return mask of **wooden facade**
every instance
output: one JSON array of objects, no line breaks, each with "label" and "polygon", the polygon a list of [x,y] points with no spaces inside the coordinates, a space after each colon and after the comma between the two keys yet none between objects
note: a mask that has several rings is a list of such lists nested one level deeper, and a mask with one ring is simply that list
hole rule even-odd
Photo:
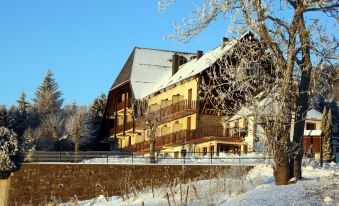
[{"label": "wooden facade", "polygon": [[[153,59],[148,59],[151,63],[143,62],[142,64],[136,62],[138,58],[148,56],[147,51],[139,57],[135,58],[136,49],[134,50],[125,65],[111,89],[108,96],[103,135],[105,140],[120,149],[129,151],[147,153],[149,149],[150,145],[149,129],[133,119],[133,111],[132,106],[134,100],[139,100],[140,96],[149,103],[147,105],[157,105],[157,110],[155,111],[160,118],[157,128],[156,137],[156,147],[159,153],[165,153],[178,152],[178,150],[185,150],[205,153],[206,152],[244,152],[248,149],[244,139],[247,133],[248,124],[230,126],[221,124],[219,108],[214,108],[209,95],[201,96],[202,79],[208,83],[208,76],[205,71],[219,63],[217,59],[214,63],[210,63],[209,57],[213,57],[212,51],[207,57],[200,51],[196,54],[189,54],[192,56],[178,52],[173,52],[171,61],[167,62],[166,57],[162,63],[157,60],[163,56],[160,55],[170,55],[163,52],[154,53]],[[144,74],[139,72],[149,70],[154,67],[157,67],[159,74],[168,68],[169,79],[163,79],[153,84],[158,88],[151,93],[147,94],[139,88],[133,87],[133,81],[138,83],[136,85],[146,85],[145,90],[149,89],[149,84],[154,82],[158,78],[153,77],[155,73]],[[232,107],[233,101],[243,101],[240,94],[235,95],[240,97],[224,103]],[[220,58],[225,55],[224,44],[219,48]],[[248,33],[241,38],[253,37],[252,33]],[[137,76],[141,76],[136,81],[132,78]],[[189,75],[199,68],[199,72]],[[205,64],[196,63],[199,61],[205,61]],[[133,66],[140,66],[140,68],[133,69]],[[237,59],[229,59],[235,63]],[[258,90],[253,92],[259,92],[260,89],[258,84]],[[208,65],[201,69],[201,65]],[[139,96],[138,92],[145,94]],[[191,59],[186,64],[186,59]],[[144,76],[148,78],[140,80]],[[191,73],[184,72],[185,69]],[[111,150],[115,147],[111,146]],[[190,65],[196,65],[196,67]]]}]

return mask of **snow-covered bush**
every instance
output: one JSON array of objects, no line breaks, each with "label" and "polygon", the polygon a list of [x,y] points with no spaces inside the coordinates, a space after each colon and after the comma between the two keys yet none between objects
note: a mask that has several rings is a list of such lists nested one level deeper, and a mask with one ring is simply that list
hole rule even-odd
[{"label": "snow-covered bush", "polygon": [[12,171],[17,168],[16,167],[14,162],[13,159],[17,153],[18,149],[18,145],[17,136],[13,131],[8,129],[5,127],[0,127],[0,173],[7,173]]}]

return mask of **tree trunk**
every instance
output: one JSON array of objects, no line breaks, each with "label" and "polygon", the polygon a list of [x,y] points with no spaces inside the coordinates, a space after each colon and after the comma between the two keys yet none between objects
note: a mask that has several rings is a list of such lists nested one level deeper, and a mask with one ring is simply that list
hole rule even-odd
[{"label": "tree trunk", "polygon": [[[287,125],[278,124],[280,123],[277,123],[273,124],[269,124],[265,125],[265,131],[267,139],[269,144],[269,148],[272,155],[273,161],[274,159],[273,173],[275,180],[276,185],[287,185],[289,181],[290,177],[290,166],[288,154],[289,144],[288,140],[290,135],[289,136],[288,128],[290,127],[284,127]],[[276,136],[277,131],[281,131],[281,136],[277,139]]]},{"label": "tree trunk", "polygon": [[294,157],[293,162],[293,170],[291,174],[298,179],[301,179],[302,177],[301,166],[302,164],[303,150],[299,150],[299,153]]},{"label": "tree trunk", "polygon": [[156,150],[155,152],[156,142],[156,128],[151,128],[150,146],[150,163],[156,163],[156,156],[155,154]]},{"label": "tree trunk", "polygon": [[273,171],[276,185],[287,185],[290,178],[290,168],[289,161],[286,149],[282,147],[279,147],[274,156],[274,160],[276,163],[277,164],[273,167]]},{"label": "tree trunk", "polygon": [[310,54],[309,31],[306,29],[303,15],[301,12],[298,25],[299,29],[299,32],[301,43],[303,47],[302,52],[302,59],[303,65],[300,65],[302,71],[299,89],[298,95],[296,103],[296,107],[297,109],[295,117],[295,125],[293,141],[297,146],[297,153],[296,157],[294,161],[294,166],[297,166],[299,168],[294,168],[294,172],[293,176],[299,179],[303,178],[302,177],[301,168],[303,153],[303,135],[305,123],[305,119],[306,115],[309,105],[309,89],[310,81],[311,77],[312,65]]},{"label": "tree trunk", "polygon": [[80,148],[79,142],[76,141],[74,147],[74,152],[77,153],[79,152],[79,148]]},{"label": "tree trunk", "polygon": [[75,141],[74,144],[74,161],[77,162],[78,160],[78,154],[80,146],[80,143],[77,141]]}]

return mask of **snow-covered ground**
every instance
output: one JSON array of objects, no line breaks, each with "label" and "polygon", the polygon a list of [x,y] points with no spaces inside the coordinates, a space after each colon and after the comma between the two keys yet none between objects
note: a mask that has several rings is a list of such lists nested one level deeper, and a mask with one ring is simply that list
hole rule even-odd
[{"label": "snow-covered ground", "polygon": [[101,206],[116,205],[131,206],[150,205],[162,205],[166,206],[171,205],[197,205],[220,205],[224,206],[245,205],[258,205],[262,206],[275,205],[339,205],[339,190],[338,186],[339,182],[339,165],[335,164],[327,164],[324,168],[320,168],[314,164],[303,167],[303,175],[304,179],[297,182],[297,183],[284,186],[275,186],[271,166],[267,165],[258,165],[242,178],[240,174],[242,171],[237,167],[227,173],[221,175],[214,179],[206,180],[192,181],[191,183],[174,186],[156,188],[153,193],[151,188],[147,188],[143,191],[131,194],[128,199],[125,195],[124,199],[120,196],[106,198],[103,196],[89,200],[80,202],[80,205],[85,206],[96,205]]}]

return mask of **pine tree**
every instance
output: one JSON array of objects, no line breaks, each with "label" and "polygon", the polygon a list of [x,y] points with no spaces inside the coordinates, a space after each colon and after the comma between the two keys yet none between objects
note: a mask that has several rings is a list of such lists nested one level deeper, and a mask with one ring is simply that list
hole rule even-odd
[{"label": "pine tree", "polygon": [[41,86],[37,89],[35,93],[36,97],[33,99],[34,103],[34,107],[36,108],[38,113],[42,115],[46,115],[46,114],[59,112],[63,102],[63,99],[61,99],[62,94],[58,89],[58,84],[56,83],[51,70],[48,70],[46,75]]},{"label": "pine tree", "polygon": [[323,132],[322,138],[323,138],[322,146],[323,154],[323,160],[328,162],[333,161],[333,157],[332,140],[332,123],[333,119],[332,118],[332,114],[331,110],[328,110],[325,115],[326,115],[325,120],[326,122],[324,123]]},{"label": "pine tree", "polygon": [[7,110],[6,105],[0,105],[0,127],[3,126],[3,127],[7,127],[9,123],[9,115]]},{"label": "pine tree", "polygon": [[0,172],[1,174],[10,172],[17,168],[13,160],[18,150],[18,143],[16,134],[11,130],[5,127],[0,127]]},{"label": "pine tree", "polygon": [[100,96],[95,99],[90,108],[90,111],[93,117],[95,117],[102,118],[104,114],[106,106],[107,98],[105,94],[101,94]]},{"label": "pine tree", "polygon": [[[19,140],[23,140],[22,136],[25,130],[27,129],[29,121],[28,122],[28,117],[29,113],[28,110],[30,106],[29,102],[26,101],[26,95],[23,91],[17,101],[18,106],[16,107],[14,111],[11,111],[11,116],[13,117],[15,124],[14,130],[18,136],[19,138]],[[22,142],[23,141],[20,141],[20,146]]]},{"label": "pine tree", "polygon": [[16,105],[11,105],[11,106],[8,112],[8,123],[7,128],[10,129],[14,130],[16,133],[16,129],[19,123],[20,119],[19,120],[20,113],[18,107],[14,106]]},{"label": "pine tree", "polygon": [[92,132],[92,136],[97,137],[98,137],[100,128],[101,122],[104,116],[105,110],[106,108],[107,98],[105,94],[101,94],[100,96],[95,99],[90,108],[90,112],[91,118],[90,116],[90,121]]},{"label": "pine tree", "polygon": [[27,114],[27,110],[30,106],[29,102],[26,101],[26,94],[23,92],[22,92],[18,100],[17,100],[19,111],[20,109],[21,114]]}]

